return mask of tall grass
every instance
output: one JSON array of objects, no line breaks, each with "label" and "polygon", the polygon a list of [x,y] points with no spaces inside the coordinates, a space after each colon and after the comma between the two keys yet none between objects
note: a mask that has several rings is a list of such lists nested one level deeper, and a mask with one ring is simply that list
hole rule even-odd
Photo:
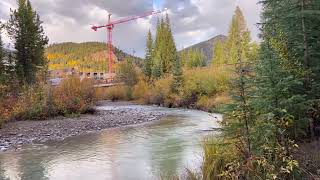
[{"label": "tall grass", "polygon": [[227,178],[224,175],[227,170],[228,164],[234,160],[236,158],[235,149],[221,140],[217,140],[212,137],[208,137],[203,144],[204,153],[203,156],[203,162],[201,170],[202,178],[204,180],[211,180],[213,179],[218,180],[222,180]]}]

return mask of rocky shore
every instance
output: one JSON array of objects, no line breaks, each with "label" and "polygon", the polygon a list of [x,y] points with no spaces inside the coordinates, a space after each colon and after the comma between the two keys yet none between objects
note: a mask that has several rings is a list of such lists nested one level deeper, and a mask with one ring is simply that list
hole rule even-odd
[{"label": "rocky shore", "polygon": [[[142,108],[123,108],[120,106],[132,105],[132,103],[124,102],[100,102],[95,113],[91,115],[82,115],[79,117],[74,118],[58,117],[52,119],[41,121],[18,121],[5,124],[0,131],[0,151],[15,150],[19,150],[24,145],[35,143],[43,143],[47,141],[61,141],[68,137],[90,133],[99,131],[104,129],[144,123],[158,120],[165,116],[165,114],[161,112],[156,112],[146,111]],[[111,107],[104,110],[102,107]],[[116,107],[118,108],[111,108]]]}]

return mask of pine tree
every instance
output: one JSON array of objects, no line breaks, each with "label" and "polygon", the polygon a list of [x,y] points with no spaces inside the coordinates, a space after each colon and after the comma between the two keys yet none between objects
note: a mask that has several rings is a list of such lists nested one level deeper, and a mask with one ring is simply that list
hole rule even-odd
[{"label": "pine tree", "polygon": [[18,79],[22,83],[32,84],[36,82],[36,76],[38,72],[46,67],[46,62],[44,53],[45,51],[45,46],[48,42],[48,38],[44,35],[44,31],[42,25],[39,15],[33,9],[29,0],[18,0],[18,10],[12,10],[11,13],[10,19],[7,24],[7,30],[9,35],[14,42],[14,46],[16,50],[16,64],[15,66]]},{"label": "pine tree", "polygon": [[144,61],[143,71],[146,76],[150,78],[152,74],[152,68],[153,62],[152,64],[153,56],[152,58],[153,52],[153,41],[151,31],[149,30],[147,37],[146,50],[145,63]]}]

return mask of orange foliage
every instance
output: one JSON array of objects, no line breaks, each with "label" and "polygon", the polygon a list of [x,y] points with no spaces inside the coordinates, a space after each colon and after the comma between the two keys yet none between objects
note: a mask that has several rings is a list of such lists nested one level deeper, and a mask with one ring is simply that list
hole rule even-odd
[{"label": "orange foliage", "polygon": [[86,111],[92,106],[95,101],[95,91],[93,86],[94,84],[93,80],[85,79],[81,81],[79,77],[69,77],[61,82],[61,83],[58,87],[53,90],[53,103],[58,114],[63,114],[78,113],[82,113]]}]

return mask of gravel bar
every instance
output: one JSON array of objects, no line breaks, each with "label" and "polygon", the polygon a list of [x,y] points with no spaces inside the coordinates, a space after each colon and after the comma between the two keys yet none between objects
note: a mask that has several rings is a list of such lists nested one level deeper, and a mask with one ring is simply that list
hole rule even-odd
[{"label": "gravel bar", "polygon": [[41,121],[20,121],[10,122],[4,125],[0,131],[0,152],[11,150],[15,151],[20,149],[24,145],[36,143],[43,143],[49,141],[61,141],[68,137],[86,134],[99,131],[110,128],[121,127],[149,122],[158,120],[165,116],[166,114],[162,112],[156,112],[146,111],[142,108],[123,108],[122,110],[121,106],[129,105],[133,105],[133,103],[127,102],[106,102],[99,102],[98,106],[105,106],[120,107],[109,110],[97,110],[93,115],[80,115],[80,117],[73,118],[59,117]]}]

